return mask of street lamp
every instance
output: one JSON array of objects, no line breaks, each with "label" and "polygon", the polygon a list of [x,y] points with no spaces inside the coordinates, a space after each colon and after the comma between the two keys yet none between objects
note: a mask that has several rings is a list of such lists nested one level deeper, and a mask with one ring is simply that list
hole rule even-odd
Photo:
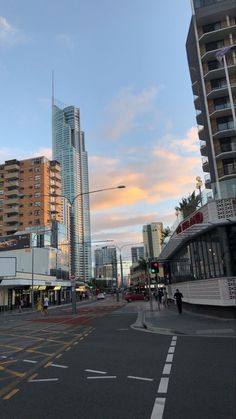
[{"label": "street lamp", "polygon": [[76,244],[74,240],[75,231],[74,214],[74,205],[76,201],[76,199],[80,197],[80,196],[92,194],[110,190],[121,189],[125,188],[127,186],[123,185],[119,185],[119,186],[107,188],[100,189],[84,192],[78,194],[71,200],[65,196],[63,197],[67,199],[67,200],[70,205],[70,220],[71,242],[71,276],[72,282],[71,280],[72,302],[72,313],[75,314],[76,312],[76,287],[75,268],[75,259],[74,261],[75,244]]}]

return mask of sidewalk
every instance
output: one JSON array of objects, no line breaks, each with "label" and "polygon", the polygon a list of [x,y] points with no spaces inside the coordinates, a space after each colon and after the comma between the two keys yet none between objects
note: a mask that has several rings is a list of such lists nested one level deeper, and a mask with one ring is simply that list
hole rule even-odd
[{"label": "sidewalk", "polygon": [[138,320],[135,325],[135,328],[142,328],[145,330],[156,333],[168,335],[183,335],[217,337],[236,337],[236,323],[235,319],[227,319],[219,318],[193,313],[183,309],[183,313],[180,315],[177,311],[177,309],[174,305],[167,308],[161,307],[159,311],[157,304],[153,304],[153,311],[150,311],[150,307],[146,306],[144,311],[139,316]]}]

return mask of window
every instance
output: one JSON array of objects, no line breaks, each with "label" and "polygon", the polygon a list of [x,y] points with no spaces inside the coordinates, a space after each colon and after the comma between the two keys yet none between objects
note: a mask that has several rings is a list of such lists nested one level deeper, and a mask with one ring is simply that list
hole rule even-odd
[{"label": "window", "polygon": [[36,189],[40,189],[40,184],[35,184],[34,187]]},{"label": "window", "polygon": [[213,31],[217,30],[221,28],[221,23],[219,22],[214,22],[216,23],[211,23],[203,26],[202,28],[204,33],[212,32]]},{"label": "window", "polygon": [[41,202],[40,201],[36,201],[34,204],[34,206],[40,206],[41,204]]},{"label": "window", "polygon": [[40,215],[41,210],[40,212],[40,210],[35,210],[34,213],[34,215]]},{"label": "window", "polygon": [[214,109],[217,110],[228,108],[230,107],[230,104],[229,97],[227,96],[223,97],[222,97],[215,99],[214,100]]},{"label": "window", "polygon": [[235,128],[234,127],[234,124],[232,116],[228,116],[230,117],[226,117],[218,118],[216,119],[218,131],[226,130]]},{"label": "window", "polygon": [[41,194],[39,193],[35,193],[34,196],[35,198],[39,198]]},{"label": "window", "polygon": [[218,40],[220,41],[216,41],[205,44],[205,47],[207,52],[219,49],[223,47],[224,47],[224,41],[222,40]]},{"label": "window", "polygon": [[221,67],[221,66],[218,60],[211,60],[213,61],[208,61],[208,69],[209,71],[217,69]]},{"label": "window", "polygon": [[41,175],[35,175],[35,180],[39,180],[41,177]]},{"label": "window", "polygon": [[36,172],[40,172],[40,167],[35,167],[34,171]]},{"label": "window", "polygon": [[224,87],[228,85],[227,84],[226,78],[219,78],[221,79],[217,79],[211,80],[211,86],[212,90],[219,89]]}]

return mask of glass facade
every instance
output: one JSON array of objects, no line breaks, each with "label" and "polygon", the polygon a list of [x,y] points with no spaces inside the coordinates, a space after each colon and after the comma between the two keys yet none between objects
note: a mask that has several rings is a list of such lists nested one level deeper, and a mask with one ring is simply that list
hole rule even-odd
[{"label": "glass facade", "polygon": [[196,9],[208,6],[219,3],[226,1],[224,0],[194,0],[194,4],[195,8]]},{"label": "glass facade", "polygon": [[89,194],[88,163],[87,153],[85,149],[84,133],[80,131],[80,109],[72,106],[61,108],[53,103],[52,116],[52,133],[53,153],[54,159],[58,161],[61,165],[62,185],[62,194],[72,205],[74,225],[74,233],[71,242],[73,243],[72,256],[72,264],[71,269],[76,276],[85,282],[91,279],[91,243]]},{"label": "glass facade", "polygon": [[171,283],[176,282],[181,282],[213,278],[217,278],[236,275],[236,225],[230,225],[228,226],[216,227],[212,230],[193,239],[183,246],[182,249],[177,252],[171,260],[165,263],[164,271],[166,276],[167,282]]}]

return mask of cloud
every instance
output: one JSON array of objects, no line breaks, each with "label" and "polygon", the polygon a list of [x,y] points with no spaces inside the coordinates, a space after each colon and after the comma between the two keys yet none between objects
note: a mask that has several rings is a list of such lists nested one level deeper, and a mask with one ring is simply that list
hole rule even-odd
[{"label": "cloud", "polygon": [[197,127],[193,127],[189,129],[187,133],[186,138],[181,139],[177,139],[173,141],[173,146],[175,146],[180,150],[181,150],[185,152],[199,152],[199,144],[198,131]]},{"label": "cloud", "polygon": [[1,147],[0,150],[0,163],[3,164],[5,160],[16,159],[20,160],[27,159],[42,156],[44,156],[51,160],[52,156],[52,152],[51,148],[40,148],[34,151],[22,151],[22,149],[13,148]]},{"label": "cloud", "polygon": [[57,42],[63,47],[70,50],[74,49],[75,45],[73,38],[68,34],[64,33],[60,33],[62,34],[58,34],[56,37]]},{"label": "cloud", "polygon": [[139,93],[134,93],[131,88],[125,88],[119,92],[117,96],[107,109],[107,110],[111,116],[111,123],[104,129],[104,133],[105,137],[111,139],[116,140],[136,127],[140,124],[141,117],[148,113],[151,115],[152,111],[154,112],[155,109],[154,104],[158,94],[162,86],[153,86],[144,89]]},{"label": "cloud", "polygon": [[0,46],[12,46],[22,41],[23,40],[23,36],[18,29],[14,28],[7,20],[4,16],[0,16]]}]

